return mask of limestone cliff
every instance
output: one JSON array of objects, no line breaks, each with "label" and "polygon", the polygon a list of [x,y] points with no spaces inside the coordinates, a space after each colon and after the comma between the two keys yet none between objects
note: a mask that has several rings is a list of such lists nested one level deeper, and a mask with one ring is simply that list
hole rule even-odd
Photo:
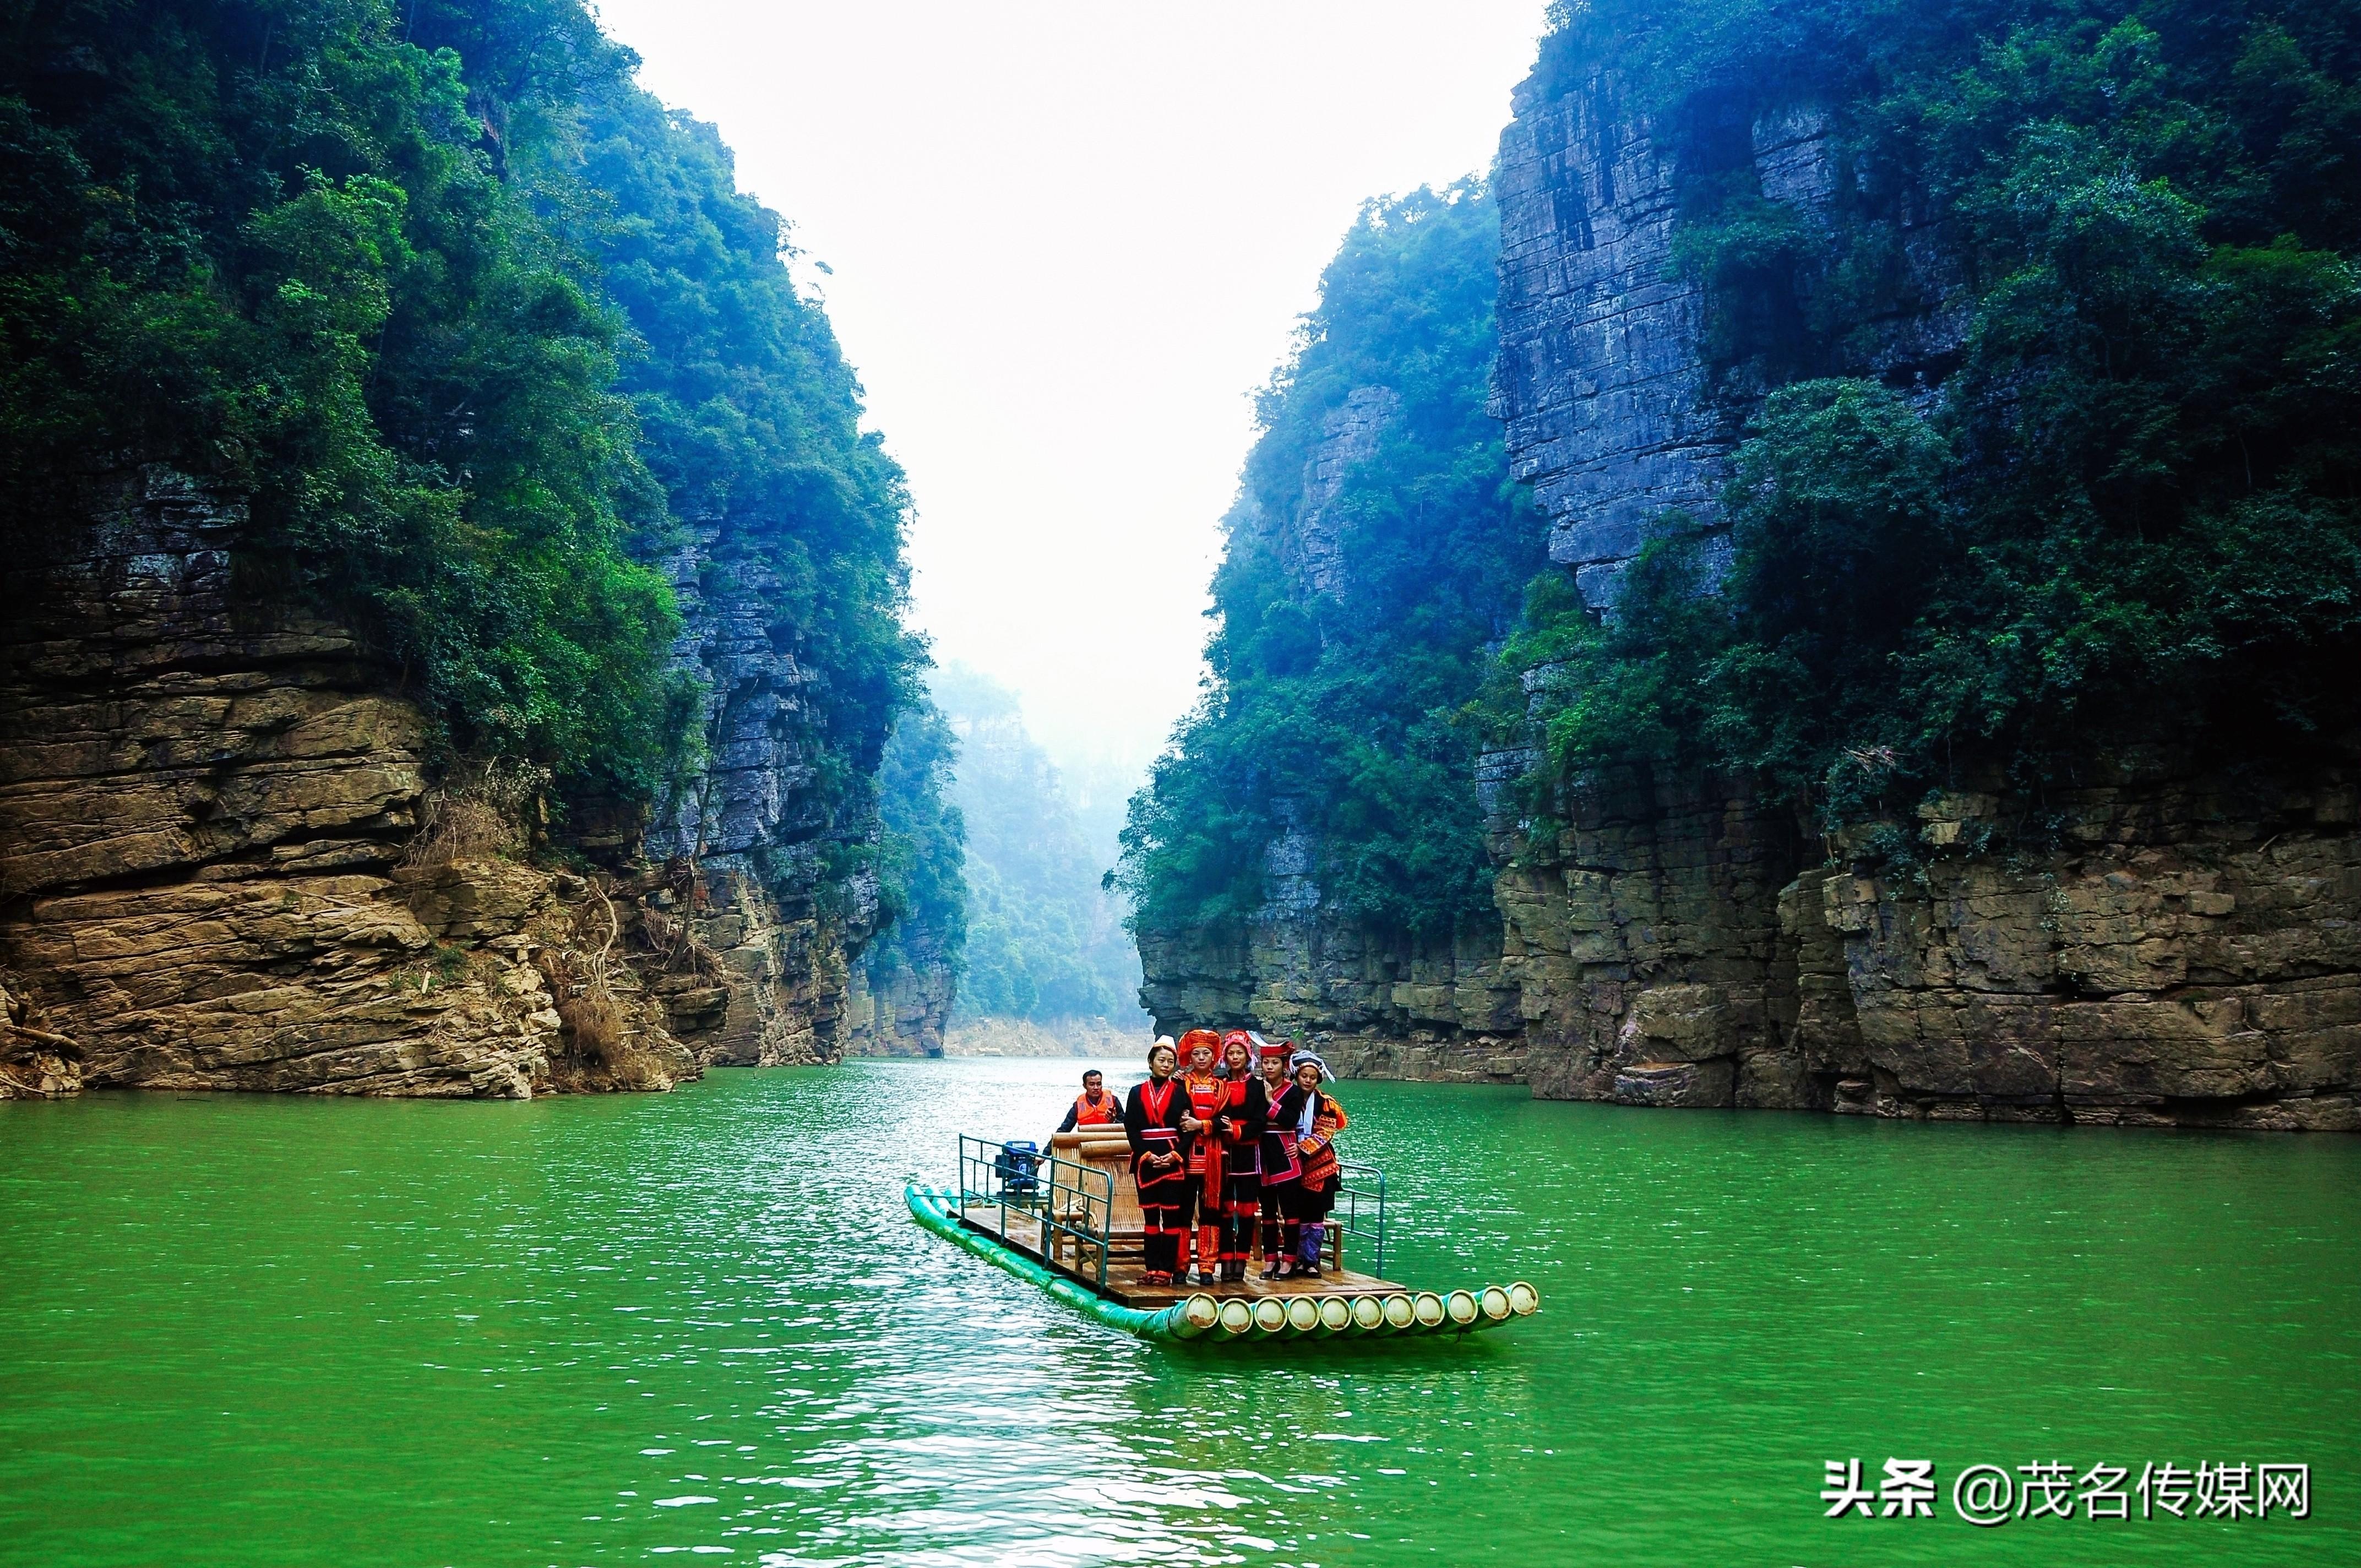
[{"label": "limestone cliff", "polygon": [[[1226,929],[1143,930],[1147,1000],[1163,1023],[1249,1024],[1312,1037],[1349,1074],[1525,1079],[1537,1094],[1653,1106],[1743,1106],[1952,1119],[2361,1130],[2361,749],[2295,767],[2152,741],[2136,732],[2097,742],[2037,801],[1992,777],[1929,797],[1911,820],[1864,823],[1838,839],[1745,781],[1629,765],[1598,770],[1528,821],[1505,788],[1532,758],[1514,748],[1488,754],[1468,783],[1488,811],[1499,933],[1423,946],[1344,919],[1320,884],[1317,838],[1290,817],[1267,846],[1261,906]],[[1817,224],[1844,178],[1825,114],[1789,93],[1775,113],[1673,127],[1651,124],[1609,71],[1593,68],[1524,85],[1494,174],[1501,232],[1494,413],[1505,422],[1510,464],[1548,512],[1550,557],[1602,611],[1655,518],[1676,508],[1710,538],[1734,448],[1769,386],[1763,363],[1714,352],[1714,302],[1675,258],[1679,177],[1700,172]],[[1920,201],[1905,192],[1895,213],[1895,274],[1879,309],[1843,335],[1843,357],[1795,372],[1870,377],[1927,405],[1955,367],[1967,313]],[[1272,532],[1306,602],[1353,569],[1351,544],[1323,534],[1316,506],[1297,521],[1234,516],[1232,527]],[[1386,405],[1360,394],[1333,421],[1315,474],[1344,467]],[[1899,859],[1869,851],[1874,838],[1913,846]]]},{"label": "limestone cliff", "polygon": [[[1436,937],[1384,928],[1337,906],[1320,885],[1321,846],[1298,801],[1282,795],[1271,804],[1279,829],[1264,846],[1260,905],[1242,921],[1168,929],[1144,924],[1137,935],[1145,979],[1140,996],[1161,1031],[1174,1033],[1201,1023],[1246,1025],[1313,1042],[1341,1072],[1359,1076],[1511,1082],[1522,1078],[1525,1046],[1516,983],[1503,972],[1498,929]],[[1337,504],[1349,475],[1373,455],[1402,401],[1390,389],[1373,385],[1353,389],[1325,417],[1303,467],[1294,506],[1268,510],[1249,488],[1224,523],[1234,550],[1265,550],[1282,565],[1299,599],[1343,599],[1349,594],[1349,546]]]},{"label": "limestone cliff", "polygon": [[[863,929],[861,891],[823,882],[811,853],[784,852],[759,876],[754,862],[796,807],[791,758],[725,739],[702,794],[730,834],[715,856],[657,835],[655,857],[640,851],[636,822],[584,816],[577,840],[604,862],[579,873],[536,869],[507,843],[499,811],[430,784],[423,723],[388,672],[343,630],[299,613],[264,613],[234,590],[230,549],[241,510],[160,468],[105,485],[87,527],[60,526],[46,555],[8,563],[9,620],[0,667],[0,966],[11,971],[5,1076],[14,1093],[94,1085],[520,1097],[550,1088],[665,1088],[712,1063],[825,1058],[845,1002],[845,946]],[[715,657],[717,729],[763,701],[766,681],[792,690],[792,662],[729,663]],[[727,646],[715,617],[691,614],[698,648]]]},{"label": "limestone cliff", "polygon": [[[1931,800],[1904,829],[1927,851],[1923,873],[1855,874],[1850,852],[1738,783],[1622,770],[1587,782],[1537,844],[1497,822],[1507,976],[1521,986],[1535,1092],[1654,1105],[1762,1105],[1923,1116],[2361,1128],[2361,847],[2351,765],[2285,778],[2208,758],[2095,748],[2080,785],[2038,803],[2059,835],[2054,852],[1975,853],[1987,828],[2036,811],[2000,784]],[[1675,152],[1600,70],[1551,91],[1528,83],[1503,142],[1497,185],[1503,225],[1497,400],[1514,464],[1551,512],[1553,559],[1573,571],[1589,602],[1602,606],[1653,515],[1675,505],[1709,524],[1734,442],[1761,389],[1718,374],[1705,349],[1707,301],[1673,264]],[[1941,261],[1905,208],[1905,308],[1863,324],[1843,371],[1925,389],[1938,385],[1959,339]],[[1689,157],[1702,139],[1765,195],[1811,214],[1833,185],[1823,116],[1795,106],[1705,136],[1684,128]]]},{"label": "limestone cliff", "polygon": [[690,888],[679,918],[717,960],[712,983],[682,990],[666,1000],[676,1030],[697,1036],[698,1060],[708,1065],[775,1065],[834,1060],[842,1048],[854,957],[875,923],[878,904],[873,872],[832,873],[831,856],[873,839],[877,828],[871,810],[840,813],[820,784],[822,750],[810,696],[816,679],[797,656],[796,630],[774,608],[785,598],[772,571],[734,525],[715,520],[693,526],[666,565],[685,622],[675,657],[704,688],[705,762],[661,798],[643,834],[620,832],[609,848],[684,867]]},{"label": "limestone cliff", "polygon": [[942,952],[938,933],[923,930],[908,934],[888,965],[854,965],[845,1012],[847,1023],[841,1050],[848,1057],[939,1058],[945,1054],[945,1033],[959,985],[956,970]]}]

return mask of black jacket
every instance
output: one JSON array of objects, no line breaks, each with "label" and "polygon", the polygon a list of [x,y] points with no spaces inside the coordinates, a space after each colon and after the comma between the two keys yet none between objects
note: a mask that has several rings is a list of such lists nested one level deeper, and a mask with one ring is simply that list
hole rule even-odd
[{"label": "black jacket", "polygon": [[[1168,1091],[1161,1115],[1152,1114],[1147,1100],[1153,1081],[1133,1085],[1126,1097],[1123,1124],[1131,1147],[1136,1182],[1143,1188],[1168,1180],[1186,1180],[1186,1163],[1194,1143],[1194,1135],[1181,1129],[1181,1119],[1189,1109],[1190,1101],[1176,1079],[1165,1079],[1163,1087]],[[1182,1156],[1182,1162],[1170,1169],[1150,1173],[1140,1170],[1141,1157],[1151,1150],[1159,1153],[1176,1151]],[[1169,1130],[1174,1135],[1170,1138],[1149,1138],[1150,1130]]]}]

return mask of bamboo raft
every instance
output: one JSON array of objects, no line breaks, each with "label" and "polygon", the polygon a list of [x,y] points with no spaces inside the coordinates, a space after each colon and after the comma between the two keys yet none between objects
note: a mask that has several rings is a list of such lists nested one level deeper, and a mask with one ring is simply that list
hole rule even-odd
[{"label": "bamboo raft", "polygon": [[[915,1220],[927,1229],[1106,1324],[1155,1340],[1212,1342],[1474,1333],[1537,1311],[1538,1293],[1525,1281],[1440,1292],[1411,1289],[1382,1277],[1382,1178],[1375,1173],[1378,1218],[1374,1229],[1332,1226],[1328,1265],[1317,1277],[1257,1278],[1193,1288],[1148,1284],[1141,1278],[1142,1223],[1129,1171],[1128,1148],[1117,1129],[1057,1135],[1049,1151],[1015,1175],[1004,1146],[962,1136],[960,1187],[906,1186],[906,1200]],[[1344,1266],[1347,1234],[1373,1243],[1379,1274],[1357,1273]]]}]

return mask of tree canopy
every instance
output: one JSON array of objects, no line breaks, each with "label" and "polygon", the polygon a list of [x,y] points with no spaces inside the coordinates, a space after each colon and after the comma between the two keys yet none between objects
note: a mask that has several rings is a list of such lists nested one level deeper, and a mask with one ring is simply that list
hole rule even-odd
[{"label": "tree canopy", "polygon": [[[1600,0],[1567,13],[1544,58],[1561,79],[1609,63],[1682,158],[1675,260],[1707,289],[1712,363],[1735,399],[1765,384],[1719,509],[1726,551],[1693,516],[1662,517],[1609,617],[1591,616],[1554,576],[1537,581],[1509,666],[1547,671],[1542,705],[1552,781],[1615,757],[1652,756],[1752,773],[1811,804],[1830,828],[1890,812],[1981,768],[2000,767],[2031,798],[2109,746],[2187,741],[2228,762],[2286,756],[2350,739],[2361,606],[2361,12],[2347,5],[2043,0],[2043,4],[1828,5],[1813,0]],[[1800,104],[1827,115],[1836,178],[1823,211],[1770,201],[1708,131]],[[1938,304],[1958,316],[1957,347],[1942,364],[1878,365],[1872,351],[1881,322]]]},{"label": "tree canopy", "polygon": [[[1499,427],[1485,411],[1493,356],[1498,220],[1489,195],[1474,181],[1367,204],[1323,276],[1319,306],[1303,321],[1296,350],[1258,400],[1260,425],[1214,582],[1208,688],[1130,809],[1121,876],[1143,922],[1165,927],[1242,917],[1261,904],[1266,846],[1291,823],[1318,843],[1317,876],[1331,905],[1394,927],[1436,930],[1489,910],[1489,878],[1472,779],[1477,736],[1455,718],[1482,685],[1494,644],[1514,621],[1521,587],[1543,562],[1539,513],[1510,477]],[[1363,389],[1377,423],[1365,451],[1323,482],[1311,471]],[[1334,569],[1306,565],[1305,527],[1334,542]]]},{"label": "tree canopy", "polygon": [[580,0],[67,0],[10,6],[10,48],[0,63],[0,485],[9,530],[54,528],[89,478],[144,462],[178,466],[249,510],[234,563],[246,603],[313,603],[369,637],[457,751],[528,758],[577,785],[644,797],[693,750],[694,692],[669,655],[679,619],[656,559],[684,520],[729,519],[726,548],[762,554],[774,569],[777,627],[818,675],[823,748],[847,777],[873,761],[920,654],[902,630],[901,477],[858,423],[858,390],[818,308],[797,296],[783,265],[781,220],[735,191],[728,155],[710,128],[665,111],[631,82],[634,58],[604,38]]}]

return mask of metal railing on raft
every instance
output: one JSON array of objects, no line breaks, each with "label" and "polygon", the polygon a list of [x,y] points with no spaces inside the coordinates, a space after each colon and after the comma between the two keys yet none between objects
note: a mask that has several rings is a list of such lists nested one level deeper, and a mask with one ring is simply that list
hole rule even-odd
[{"label": "metal railing on raft", "polygon": [[1103,1290],[1105,1284],[1114,1203],[1114,1179],[1112,1173],[1040,1151],[1032,1144],[993,1141],[962,1135],[960,1138],[960,1203],[961,1218],[971,1218],[972,1211],[998,1208],[999,1235],[1009,1242],[1018,1239],[1011,1228],[1011,1213],[1038,1228],[1042,1258],[1093,1281]]},{"label": "metal railing on raft", "polygon": [[1340,1270],[1344,1267],[1347,1237],[1352,1240],[1356,1255],[1368,1257],[1370,1266],[1366,1272],[1379,1278],[1384,1277],[1386,1245],[1386,1184],[1384,1173],[1378,1168],[1340,1161],[1336,1204],[1329,1216],[1327,1244],[1331,1266]]}]

